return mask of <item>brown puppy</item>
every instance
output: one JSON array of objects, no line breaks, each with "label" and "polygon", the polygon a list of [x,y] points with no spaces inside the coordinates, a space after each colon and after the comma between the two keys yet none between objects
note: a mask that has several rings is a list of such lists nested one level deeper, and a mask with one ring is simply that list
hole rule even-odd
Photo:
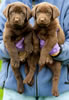
[{"label": "brown puppy", "polygon": [[[11,58],[10,62],[11,64],[11,66],[13,70],[15,77],[17,81],[17,85],[18,91],[19,93],[23,93],[24,91],[23,80],[21,74],[19,70],[20,64],[20,60],[25,60],[28,56],[28,59],[29,59],[28,55],[29,57],[29,55],[32,51],[33,50],[32,41],[32,28],[28,21],[31,16],[31,11],[29,7],[24,4],[20,2],[14,2],[16,3],[9,4],[6,8],[3,13],[4,13],[4,15],[7,19],[7,21],[5,25],[5,29],[3,35],[3,37],[4,43],[8,51]],[[24,36],[24,45],[23,43],[24,47],[24,51],[22,52],[21,52],[16,48],[16,44],[19,40],[23,38]]]},{"label": "brown puppy", "polygon": [[34,43],[34,51],[37,52],[38,52],[39,48],[39,44],[38,40],[36,43],[37,38],[40,42],[40,40],[44,40],[45,42],[44,46],[42,47],[40,53],[40,57],[39,61],[40,69],[42,69],[45,64],[47,64],[49,68],[50,68],[53,73],[53,80],[52,93],[54,96],[58,96],[59,95],[58,90],[58,84],[61,68],[61,62],[57,61],[53,61],[52,57],[49,55],[49,53],[52,49],[56,43],[61,44],[63,44],[65,39],[64,33],[62,29],[59,24],[59,22],[57,18],[59,16],[59,12],[58,8],[55,8],[57,7],[48,3],[44,2],[45,3],[41,3],[35,6],[32,10],[32,15],[35,19],[35,23],[34,27],[35,35],[37,36],[33,37],[36,39],[33,39]]}]

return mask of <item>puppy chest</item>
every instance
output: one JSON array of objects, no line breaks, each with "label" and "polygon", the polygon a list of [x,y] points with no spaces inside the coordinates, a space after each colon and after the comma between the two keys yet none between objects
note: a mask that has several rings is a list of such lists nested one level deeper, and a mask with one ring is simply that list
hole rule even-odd
[{"label": "puppy chest", "polygon": [[45,42],[48,37],[48,31],[44,29],[40,29],[38,33],[37,34],[39,35],[37,35],[40,40],[45,40]]}]

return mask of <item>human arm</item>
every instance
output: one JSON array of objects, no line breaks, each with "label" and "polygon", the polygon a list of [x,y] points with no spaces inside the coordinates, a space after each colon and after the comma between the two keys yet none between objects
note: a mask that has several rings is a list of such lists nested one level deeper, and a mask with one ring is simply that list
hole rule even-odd
[{"label": "human arm", "polygon": [[[5,47],[3,40],[3,36],[5,21],[6,23],[6,19],[3,14],[3,11],[10,2],[11,4],[11,0],[10,1],[8,0],[3,0],[0,6],[0,59],[9,59],[10,57],[6,48]],[[13,3],[13,0],[12,1]]]}]

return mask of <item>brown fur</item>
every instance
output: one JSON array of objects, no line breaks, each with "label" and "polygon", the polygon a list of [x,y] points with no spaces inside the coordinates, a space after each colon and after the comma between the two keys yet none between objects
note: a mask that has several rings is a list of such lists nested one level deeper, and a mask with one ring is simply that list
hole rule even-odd
[{"label": "brown fur", "polygon": [[[32,15],[35,19],[35,23],[34,27],[35,35],[36,35],[33,40],[34,42],[34,52],[37,52],[40,50],[40,56],[39,62],[40,68],[41,69],[43,68],[45,64],[48,65],[48,66],[53,73],[53,79],[52,83],[53,81],[52,89],[52,93],[54,96],[58,96],[59,95],[58,90],[58,83],[60,75],[61,67],[61,62],[57,61],[54,61],[50,55],[49,54],[49,53],[57,42],[59,45],[64,43],[65,38],[64,33],[62,29],[59,24],[59,22],[57,18],[59,16],[59,12],[58,8],[55,8],[57,7],[48,3],[44,2],[45,3],[41,3],[35,6],[32,10]],[[45,45],[41,49],[41,51],[39,46],[39,42],[37,42],[41,40],[44,40],[45,41]],[[57,35],[56,32],[56,30],[57,31]],[[58,32],[57,30],[58,29]]]},{"label": "brown fur", "polygon": [[[20,60],[23,61],[27,60],[26,59],[26,57],[28,61],[30,57],[29,56],[32,52],[33,48],[32,43],[32,34],[33,30],[32,32],[32,27],[29,23],[28,21],[31,16],[31,12],[30,8],[22,3],[18,2],[15,3],[9,4],[6,8],[3,13],[4,13],[4,15],[7,19],[7,21],[5,25],[5,29],[3,35],[3,37],[4,43],[9,53],[11,59],[10,61],[12,69],[14,73],[15,77],[17,81],[17,85],[18,91],[19,93],[23,93],[24,91],[23,79],[19,70],[20,66]],[[16,47],[16,43],[20,40],[21,40],[22,37],[24,37],[24,45],[23,43],[24,47],[24,51],[22,52],[18,51],[18,49]],[[26,72],[28,75],[27,71]]]}]

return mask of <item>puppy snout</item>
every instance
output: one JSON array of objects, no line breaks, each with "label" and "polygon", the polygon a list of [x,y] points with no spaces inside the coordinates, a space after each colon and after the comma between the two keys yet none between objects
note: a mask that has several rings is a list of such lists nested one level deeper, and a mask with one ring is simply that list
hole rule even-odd
[{"label": "puppy snout", "polygon": [[14,20],[14,22],[18,23],[19,21],[19,17],[15,17]]},{"label": "puppy snout", "polygon": [[43,22],[46,20],[44,18],[40,18],[40,21]]}]

